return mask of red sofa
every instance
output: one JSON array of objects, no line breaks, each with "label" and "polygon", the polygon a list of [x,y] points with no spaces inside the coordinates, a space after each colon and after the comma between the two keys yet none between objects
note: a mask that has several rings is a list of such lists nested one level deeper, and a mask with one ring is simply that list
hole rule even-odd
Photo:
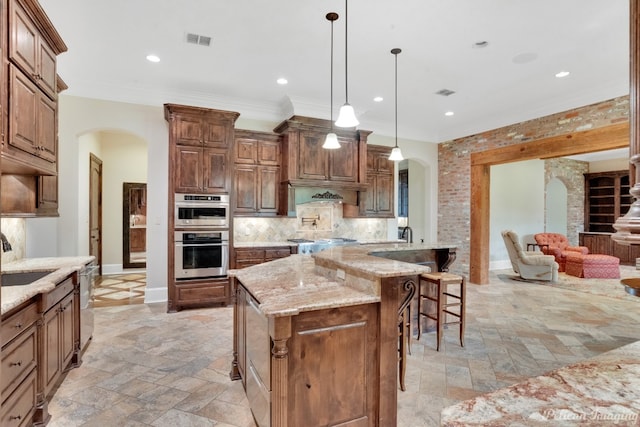
[{"label": "red sofa", "polygon": [[543,253],[549,255],[553,255],[556,261],[559,265],[559,271],[563,273],[566,269],[566,257],[567,253],[578,253],[585,255],[589,253],[588,247],[582,246],[569,246],[568,238],[564,235],[559,233],[539,233],[534,235],[537,244]]}]

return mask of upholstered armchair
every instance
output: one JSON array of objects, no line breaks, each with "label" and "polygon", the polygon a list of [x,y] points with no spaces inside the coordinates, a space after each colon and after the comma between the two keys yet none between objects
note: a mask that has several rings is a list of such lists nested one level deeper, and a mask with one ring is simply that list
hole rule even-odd
[{"label": "upholstered armchair", "polygon": [[546,255],[539,251],[524,251],[519,241],[518,235],[514,231],[508,230],[502,231],[502,236],[510,258],[513,270],[524,279],[556,282],[558,278],[558,272],[559,266],[552,255]]},{"label": "upholstered armchair", "polygon": [[564,235],[559,233],[539,233],[534,235],[537,244],[543,253],[549,255],[553,255],[556,261],[559,265],[559,271],[564,273],[566,265],[566,257],[567,251],[576,252],[585,255],[589,253],[588,247],[582,246],[569,246],[568,238]]}]

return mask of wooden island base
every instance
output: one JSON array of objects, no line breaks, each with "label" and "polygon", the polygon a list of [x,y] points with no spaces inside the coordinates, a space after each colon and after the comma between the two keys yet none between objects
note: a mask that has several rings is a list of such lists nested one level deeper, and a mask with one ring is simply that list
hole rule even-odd
[{"label": "wooden island base", "polygon": [[396,426],[397,406],[399,346],[399,315],[410,302],[415,292],[420,274],[429,272],[429,267],[369,256],[370,248],[362,249],[362,257],[353,257],[355,249],[333,250],[336,257],[344,250],[346,262],[332,260],[323,252],[312,256],[296,255],[232,272],[232,294],[234,298],[234,358],[230,375],[232,379],[241,379],[255,419],[258,426],[286,427],[303,426]]}]

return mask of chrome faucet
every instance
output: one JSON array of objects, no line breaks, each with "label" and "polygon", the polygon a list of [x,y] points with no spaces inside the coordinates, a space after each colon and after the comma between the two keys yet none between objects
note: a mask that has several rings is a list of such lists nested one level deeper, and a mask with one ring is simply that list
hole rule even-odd
[{"label": "chrome faucet", "polygon": [[0,233],[0,235],[2,243],[2,250],[3,252],[7,252],[12,250],[11,244],[10,243],[4,234],[5,233]]},{"label": "chrome faucet", "polygon": [[408,243],[413,243],[413,233],[411,227],[407,226],[403,228],[401,235],[401,239],[405,239]]}]

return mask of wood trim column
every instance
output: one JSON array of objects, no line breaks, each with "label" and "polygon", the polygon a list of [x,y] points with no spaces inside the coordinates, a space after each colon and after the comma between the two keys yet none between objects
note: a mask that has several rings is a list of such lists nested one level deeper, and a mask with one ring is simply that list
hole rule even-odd
[{"label": "wood trim column", "polygon": [[291,317],[278,317],[269,319],[269,334],[273,342],[273,347],[271,353],[271,424],[273,426],[284,427],[288,427],[288,412],[289,408],[288,403],[289,398],[288,394],[289,370],[289,354],[288,341],[291,337],[292,330]]},{"label": "wood trim column", "polygon": [[469,278],[472,283],[479,284],[489,284],[489,278],[490,215],[490,165],[471,165],[471,193],[470,226],[471,232],[469,249],[470,265]]}]

